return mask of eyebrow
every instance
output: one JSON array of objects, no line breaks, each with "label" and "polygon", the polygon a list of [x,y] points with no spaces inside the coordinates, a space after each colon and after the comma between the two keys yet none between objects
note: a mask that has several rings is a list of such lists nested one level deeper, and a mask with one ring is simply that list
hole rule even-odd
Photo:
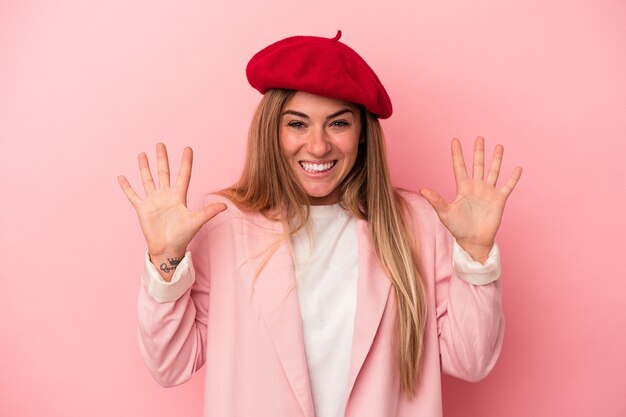
[{"label": "eyebrow", "polygon": [[[310,118],[307,114],[300,112],[292,110],[287,110],[283,112],[283,115],[289,114],[293,115],[307,119],[311,119]],[[346,108],[338,111],[326,117],[326,120],[328,120],[336,117],[340,115],[348,112],[353,114],[352,110]]]}]

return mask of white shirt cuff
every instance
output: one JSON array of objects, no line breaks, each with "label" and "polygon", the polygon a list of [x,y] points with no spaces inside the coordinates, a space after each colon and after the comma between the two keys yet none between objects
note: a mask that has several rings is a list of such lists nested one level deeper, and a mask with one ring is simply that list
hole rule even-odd
[{"label": "white shirt cuff", "polygon": [[195,275],[190,251],[186,252],[184,257],[177,266],[170,282],[165,281],[151,261],[149,257],[148,250],[146,250],[144,264],[144,271],[141,278],[142,284],[146,290],[157,302],[162,303],[175,301],[181,297],[192,285],[195,279]]},{"label": "white shirt cuff", "polygon": [[500,278],[501,268],[499,249],[495,241],[489,253],[488,258],[484,264],[474,260],[469,253],[467,253],[453,237],[452,260],[452,266],[454,271],[459,278],[471,284],[478,285],[483,285],[488,284]]}]

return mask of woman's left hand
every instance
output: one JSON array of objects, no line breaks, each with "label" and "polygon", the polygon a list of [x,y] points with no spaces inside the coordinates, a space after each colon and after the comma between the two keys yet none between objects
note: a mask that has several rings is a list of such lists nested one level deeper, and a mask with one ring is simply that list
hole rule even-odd
[{"label": "woman's left hand", "polygon": [[504,186],[499,190],[495,188],[501,166],[504,149],[502,145],[496,145],[486,180],[483,179],[484,173],[484,140],[481,136],[475,140],[473,159],[473,177],[469,177],[467,172],[460,142],[455,137],[452,141],[452,160],[456,183],[457,193],[455,200],[449,204],[436,192],[426,188],[420,189],[420,194],[426,198],[436,211],[442,223],[450,232],[463,249],[471,255],[474,260],[484,263],[487,259],[501,221],[506,201],[520,178],[522,171],[521,167],[516,167]]}]

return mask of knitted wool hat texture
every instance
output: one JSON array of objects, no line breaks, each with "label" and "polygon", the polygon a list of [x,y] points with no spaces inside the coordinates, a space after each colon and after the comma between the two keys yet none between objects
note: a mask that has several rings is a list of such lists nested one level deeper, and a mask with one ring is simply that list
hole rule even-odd
[{"label": "knitted wool hat texture", "polygon": [[381,119],[389,118],[392,113],[391,101],[384,87],[374,72],[361,56],[348,46],[339,41],[341,34],[340,29],[334,38],[326,38],[310,36],[295,36],[283,39],[266,47],[254,55],[247,65],[246,74],[250,85],[262,94],[273,88],[299,90],[322,96],[339,99],[363,105],[367,110]]}]

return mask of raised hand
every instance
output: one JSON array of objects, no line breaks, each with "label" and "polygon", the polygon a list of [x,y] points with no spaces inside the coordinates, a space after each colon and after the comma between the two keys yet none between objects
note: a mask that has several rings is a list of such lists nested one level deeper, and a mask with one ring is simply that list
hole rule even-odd
[{"label": "raised hand", "polygon": [[500,170],[504,149],[501,144],[496,145],[486,180],[484,178],[484,140],[481,136],[475,140],[473,159],[473,174],[471,179],[468,175],[459,139],[454,138],[452,142],[452,158],[455,177],[457,194],[455,200],[449,204],[436,192],[427,188],[420,189],[420,194],[426,198],[436,211],[442,223],[447,228],[464,250],[468,252],[474,260],[484,263],[493,244],[501,221],[506,201],[520,179],[522,168],[518,166],[514,170],[504,186],[499,189],[495,189]]},{"label": "raised hand", "polygon": [[181,166],[174,186],[170,186],[170,177],[168,157],[166,148],[164,144],[160,143],[156,145],[159,186],[157,189],[153,179],[146,154],[142,152],[139,156],[139,168],[146,196],[144,199],[140,198],[123,175],[118,176],[118,182],[124,193],[137,212],[142,231],[145,237],[152,262],[162,271],[161,275],[165,278],[170,278],[177,264],[184,255],[190,241],[204,224],[220,212],[226,209],[226,205],[220,203],[208,205],[198,212],[192,212],[187,208],[186,201],[191,174],[193,156],[192,149],[188,147],[184,149]]}]

